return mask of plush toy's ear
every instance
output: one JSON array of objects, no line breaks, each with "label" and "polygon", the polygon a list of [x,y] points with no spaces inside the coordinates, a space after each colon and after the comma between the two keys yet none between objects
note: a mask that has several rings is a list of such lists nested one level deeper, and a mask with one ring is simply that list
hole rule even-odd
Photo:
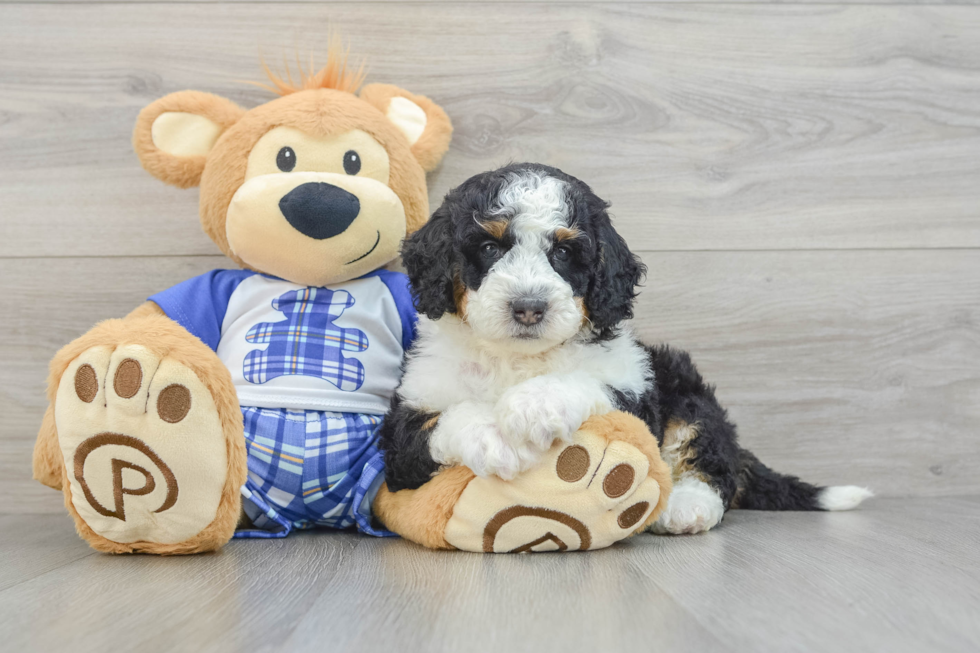
[{"label": "plush toy's ear", "polygon": [[245,111],[232,102],[216,95],[194,91],[183,91],[170,94],[145,107],[138,116],[133,136],[134,148],[144,168],[160,180],[184,189],[199,184],[208,154],[220,135],[239,120]]},{"label": "plush toy's ear", "polygon": [[412,94],[396,86],[384,84],[369,84],[361,90],[360,97],[380,110],[408,139],[413,153],[425,171],[431,171],[437,166],[448,148],[452,133],[452,125],[444,110],[426,97]]}]

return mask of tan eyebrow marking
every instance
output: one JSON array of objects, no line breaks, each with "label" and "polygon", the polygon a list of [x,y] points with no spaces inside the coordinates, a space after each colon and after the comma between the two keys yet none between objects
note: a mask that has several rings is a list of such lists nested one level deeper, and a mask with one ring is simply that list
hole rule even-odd
[{"label": "tan eyebrow marking", "polygon": [[504,220],[497,220],[493,221],[480,222],[481,227],[495,238],[502,239],[508,227],[508,221]]},{"label": "tan eyebrow marking", "polygon": [[583,235],[579,229],[575,227],[559,227],[555,232],[555,237],[557,241],[571,240],[579,237]]}]

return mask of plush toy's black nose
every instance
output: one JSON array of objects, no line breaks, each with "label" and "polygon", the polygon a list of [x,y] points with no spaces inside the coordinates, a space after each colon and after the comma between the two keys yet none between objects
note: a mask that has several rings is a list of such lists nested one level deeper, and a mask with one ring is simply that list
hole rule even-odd
[{"label": "plush toy's black nose", "polygon": [[527,298],[523,298],[511,302],[511,307],[513,316],[516,321],[524,325],[529,326],[539,323],[544,317],[547,307],[547,302],[540,300]]},{"label": "plush toy's black nose", "polygon": [[284,196],[279,203],[280,210],[286,219],[296,230],[305,235],[318,240],[334,237],[345,231],[359,214],[360,204],[356,196],[334,185],[320,182],[310,182],[298,186]]}]

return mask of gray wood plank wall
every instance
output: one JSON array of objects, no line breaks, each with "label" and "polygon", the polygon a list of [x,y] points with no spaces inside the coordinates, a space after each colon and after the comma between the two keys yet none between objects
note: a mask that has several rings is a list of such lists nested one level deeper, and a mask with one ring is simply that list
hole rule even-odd
[{"label": "gray wood plank wall", "polygon": [[0,2],[0,333],[0,492],[9,497],[0,512],[60,512],[60,496],[30,481],[30,449],[44,406],[45,363],[59,347],[100,319],[122,315],[151,293],[226,262],[197,226],[197,193],[164,187],[141,170],[128,141],[138,109],[165,93],[187,88],[213,91],[250,107],[269,98],[239,80],[259,80],[259,49],[271,60],[324,47],[324,33],[336,28],[369,63],[371,81],[394,82],[443,104],[456,125],[456,137],[441,169],[429,176],[432,203],[470,174],[513,160],[538,160],[580,176],[612,203],[618,227],[651,268],[634,327],[648,340],[665,340],[691,350],[741,428],[743,441],[773,466],[817,482],[865,483],[885,495],[946,495],[980,492],[980,50],[980,7],[918,4],[617,3],[70,3]]}]

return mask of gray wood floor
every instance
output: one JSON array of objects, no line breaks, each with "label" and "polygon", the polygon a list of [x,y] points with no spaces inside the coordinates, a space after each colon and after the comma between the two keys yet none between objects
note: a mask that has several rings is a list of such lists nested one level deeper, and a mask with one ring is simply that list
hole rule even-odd
[{"label": "gray wood floor", "polygon": [[[0,650],[122,650],[513,651],[977,651],[980,647],[980,139],[980,7],[976,2],[870,1],[464,2],[0,2],[0,497]],[[46,364],[56,350],[101,319],[123,315],[149,295],[214,267],[231,266],[198,228],[197,193],[164,187],[140,169],[129,140],[138,109],[167,92],[190,88],[220,93],[249,108],[269,97],[238,80],[259,80],[259,57],[322,50],[329,27],[339,30],[369,63],[369,81],[397,83],[444,105],[457,127],[449,155],[429,179],[431,202],[473,173],[513,160],[538,160],[582,177],[612,203],[617,226],[651,269],[633,325],[644,338],[689,348],[740,426],[742,441],[773,466],[815,482],[869,484],[882,497],[848,515],[731,513],[719,530],[692,538],[639,537],[610,551],[565,556],[501,557],[426,552],[407,543],[323,532],[277,541],[236,542],[217,555],[172,559],[95,555],[74,533],[59,495],[30,480],[30,451],[44,407]]]},{"label": "gray wood floor", "polygon": [[217,554],[183,558],[115,557],[94,553],[74,536],[69,520],[56,516],[0,516],[0,631],[3,650],[92,652],[123,651],[396,651],[408,653],[444,651],[679,651],[824,651],[837,653],[977,651],[980,647],[980,496],[952,498],[875,499],[859,512],[830,514],[731,512],[719,529],[699,536],[662,537],[642,535],[606,551],[563,555],[486,556],[428,551],[401,540],[382,540],[341,533],[306,533],[281,541],[236,541]]}]

